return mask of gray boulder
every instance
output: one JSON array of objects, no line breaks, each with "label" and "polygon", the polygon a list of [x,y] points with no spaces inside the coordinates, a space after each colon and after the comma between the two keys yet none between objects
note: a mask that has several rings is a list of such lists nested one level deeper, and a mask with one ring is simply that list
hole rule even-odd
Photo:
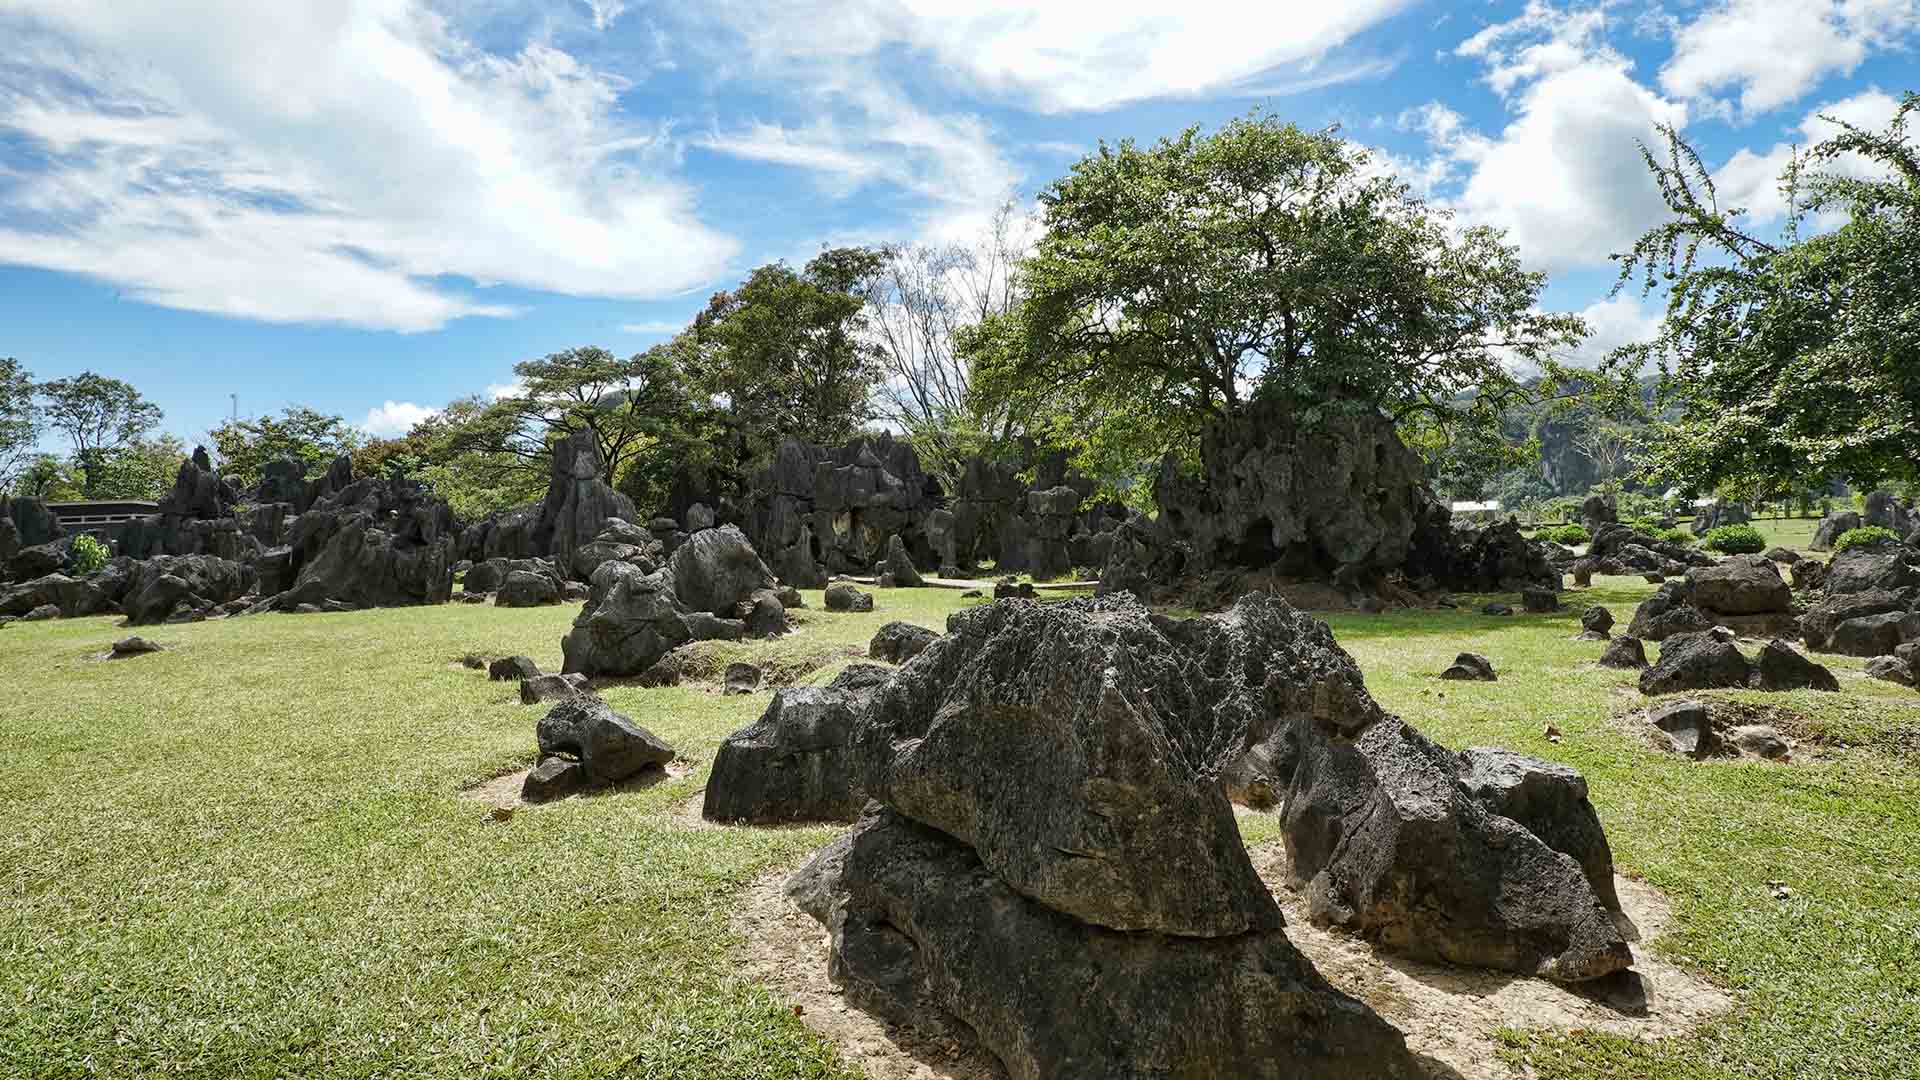
[{"label": "gray boulder", "polygon": [[1826,587],[1830,594],[1849,594],[1874,591],[1897,591],[1920,585],[1920,569],[1911,564],[1919,556],[1910,549],[1891,540],[1875,544],[1857,544],[1835,554],[1828,564]]},{"label": "gray boulder", "polygon": [[1752,670],[1749,661],[1727,638],[1711,632],[1677,634],[1662,644],[1658,661],[1640,675],[1639,690],[1647,696],[1716,688],[1743,688],[1748,685]]},{"label": "gray boulder", "polygon": [[1777,564],[1791,565],[1801,562],[1803,557],[1791,549],[1778,546],[1774,546],[1762,553],[1762,557]]},{"label": "gray boulder", "polygon": [[1639,638],[1629,635],[1625,635],[1613,639],[1598,661],[1601,667],[1624,670],[1644,670],[1649,666],[1643,643]]},{"label": "gray boulder", "polygon": [[1628,633],[1644,641],[1663,641],[1678,635],[1709,631],[1715,624],[1713,619],[1693,605],[1689,588],[1684,580],[1666,581],[1656,593],[1637,606]]},{"label": "gray boulder", "polygon": [[1840,536],[1849,531],[1861,527],[1861,519],[1859,514],[1849,509],[1828,514],[1819,524],[1812,540],[1808,546],[1811,551],[1831,551]]},{"label": "gray boulder", "polygon": [[1615,622],[1612,612],[1604,606],[1594,605],[1585,609],[1581,617],[1582,633],[1581,637],[1588,640],[1609,640],[1611,636],[1610,632]]},{"label": "gray boulder", "polygon": [[1826,642],[1826,651],[1846,655],[1865,657],[1888,655],[1904,642],[1920,639],[1920,614],[1902,609],[1848,619],[1835,627]]},{"label": "gray boulder", "polygon": [[513,559],[497,557],[473,564],[466,572],[463,582],[463,591],[467,593],[493,593],[500,589],[511,574],[520,573],[543,577],[550,580],[557,596],[563,578],[550,560],[535,558]]},{"label": "gray boulder", "polygon": [[1840,688],[1837,680],[1829,669],[1808,659],[1786,642],[1778,638],[1767,641],[1754,660],[1752,678],[1754,687],[1762,690],[1777,691],[1808,689],[1837,692]]},{"label": "gray boulder", "polygon": [[1330,987],[1277,927],[1213,939],[1116,932],[1059,913],[1008,886],[962,842],[877,806],[852,831],[818,853],[788,884],[790,896],[831,932],[830,969],[852,1004],[896,1023],[982,1046],[1001,1062],[1011,1080],[1167,1080],[1171,1078],[1233,1077],[1242,1080],[1415,1080],[1426,1075],[1405,1048],[1403,1036],[1363,1004]]},{"label": "gray boulder", "polygon": [[253,572],[245,565],[212,556],[195,555],[191,556],[160,556],[134,564],[123,606],[129,625],[151,625],[164,622],[182,612],[204,612],[217,605],[236,600],[252,591],[255,580]]},{"label": "gray boulder", "polygon": [[[1803,639],[1815,652],[1839,652],[1843,649],[1834,640],[1841,626],[1864,618],[1903,613],[1909,605],[1906,597],[1899,593],[1876,589],[1856,592],[1831,592],[1802,615],[1799,625]],[[1848,641],[1857,642],[1878,637],[1880,623],[1857,626],[1847,635]],[[1870,650],[1863,655],[1882,655],[1892,650],[1883,648],[1879,641],[1864,646]],[[1900,625],[1897,617],[1893,625]]]},{"label": "gray boulder", "polygon": [[164,647],[141,636],[130,636],[113,643],[110,652],[110,658],[118,659],[164,651]]},{"label": "gray boulder", "polygon": [[[1280,926],[1279,910],[1252,868],[1220,784],[1270,700],[1261,689],[1287,656],[1275,631],[1292,632],[1292,609],[1244,600],[1225,616],[1176,622],[1155,616],[1135,601],[1105,598],[1060,604],[1000,603],[950,615],[948,634],[933,642],[877,695],[855,732],[867,792],[891,808],[960,840],[1009,886],[1056,911],[1110,929],[1217,938]],[[1299,696],[1306,685],[1274,686],[1272,701]]]},{"label": "gray boulder", "polygon": [[940,636],[937,632],[917,625],[901,621],[892,621],[882,626],[869,643],[868,657],[894,664],[903,664],[917,655]]},{"label": "gray boulder", "polygon": [[758,666],[743,662],[736,662],[728,665],[723,676],[723,695],[736,696],[751,694],[760,687],[763,677],[763,672]]},{"label": "gray boulder", "polygon": [[785,633],[789,629],[786,613],[786,607],[776,590],[760,590],[749,599],[736,606],[736,614],[743,623],[745,636],[756,638],[773,638]]},{"label": "gray boulder", "polygon": [[1693,604],[1707,612],[1731,615],[1746,615],[1790,611],[1792,607],[1792,590],[1781,577],[1776,563],[1760,555],[1733,555],[1711,566],[1693,568],[1687,575]]},{"label": "gray boulder", "polygon": [[1443,671],[1439,677],[1446,680],[1463,681],[1497,681],[1497,675],[1490,661],[1480,654],[1468,652],[1459,653],[1452,665]]},{"label": "gray boulder", "polygon": [[550,577],[526,571],[516,570],[508,573],[495,595],[495,605],[501,607],[532,607],[558,604],[561,600],[561,591]]},{"label": "gray boulder", "polygon": [[542,674],[536,662],[523,654],[492,660],[487,667],[490,681],[508,681],[519,682],[536,678]]},{"label": "gray boulder", "polygon": [[61,617],[61,610],[57,605],[47,604],[33,608],[25,614],[20,616],[20,620],[25,622],[46,621],[57,619]]},{"label": "gray boulder", "polygon": [[1766,725],[1742,725],[1733,728],[1728,734],[1728,740],[1742,752],[1773,760],[1785,759],[1790,756],[1791,746],[1774,727]]},{"label": "gray boulder", "polygon": [[626,564],[608,563],[596,570],[595,595],[581,611],[563,642],[563,672],[599,676],[637,676],[649,669],[672,649],[696,638],[685,609],[681,606],[664,574],[644,575]]},{"label": "gray boulder", "polygon": [[897,533],[889,538],[885,557],[879,567],[880,575],[891,578],[894,587],[924,587],[924,580],[911,561],[902,538]]},{"label": "gray boulder", "polygon": [[1285,801],[1283,834],[1297,882],[1304,888],[1312,918],[1369,937],[1385,949],[1431,960],[1514,971],[1572,983],[1597,978],[1628,967],[1632,954],[1581,864],[1510,817],[1489,811],[1460,779],[1475,767],[1393,717],[1384,716],[1349,737],[1318,722],[1302,726],[1300,762]]},{"label": "gray boulder", "polygon": [[849,822],[855,820],[867,797],[851,760],[850,745],[854,722],[875,691],[892,677],[892,670],[869,664],[853,664],[826,686],[778,689],[760,719],[728,736],[716,755],[704,795],[702,817],[715,822],[766,825],[812,822]]},{"label": "gray boulder", "polygon": [[521,798],[530,803],[539,803],[557,800],[580,791],[587,786],[583,766],[579,761],[561,757],[549,757],[540,761],[528,774],[522,783]]},{"label": "gray boulder", "polygon": [[1868,677],[1890,682],[1909,687],[1920,686],[1920,665],[1916,665],[1913,659],[1897,655],[1877,657],[1869,661],[1864,670]]},{"label": "gray boulder", "polygon": [[529,705],[550,703],[593,693],[586,678],[577,674],[541,674],[522,680],[519,685],[519,692],[522,703]]},{"label": "gray boulder", "polygon": [[651,766],[663,767],[674,759],[676,751],[652,733],[618,712],[597,696],[576,696],[559,702],[537,724],[536,735],[542,755],[568,757],[580,762],[582,779],[590,786],[604,786],[622,781]]},{"label": "gray boulder", "polygon": [[1554,590],[1542,589],[1525,589],[1522,594],[1523,609],[1531,613],[1551,613],[1559,610],[1560,606],[1557,594]]},{"label": "gray boulder", "polygon": [[864,592],[847,582],[833,582],[826,587],[824,599],[827,610],[839,612],[869,612],[873,610],[874,600],[872,594]]},{"label": "gray boulder", "polygon": [[1693,698],[1664,703],[1654,708],[1648,715],[1649,722],[1664,734],[1672,750],[1698,758],[1709,757],[1719,752],[1721,744],[1706,704]]},{"label": "gray boulder", "polygon": [[[559,568],[576,568],[576,550],[602,534],[612,520],[631,521],[636,515],[631,499],[609,486],[599,445],[592,429],[584,427],[554,444],[549,488],[542,505],[540,528],[550,539],[548,548]],[[590,577],[591,569],[580,576]]]},{"label": "gray boulder", "polygon": [[1580,865],[1597,898],[1612,911],[1620,912],[1610,847],[1596,811],[1589,799],[1585,778],[1572,768],[1503,749],[1482,747],[1465,749],[1459,756],[1458,777],[1467,792],[1489,812],[1515,820],[1556,851],[1567,855]]},{"label": "gray boulder", "polygon": [[739,529],[729,525],[693,533],[669,558],[666,572],[678,601],[688,610],[723,616],[731,615],[738,604],[752,598],[757,592],[776,588],[774,576]]}]

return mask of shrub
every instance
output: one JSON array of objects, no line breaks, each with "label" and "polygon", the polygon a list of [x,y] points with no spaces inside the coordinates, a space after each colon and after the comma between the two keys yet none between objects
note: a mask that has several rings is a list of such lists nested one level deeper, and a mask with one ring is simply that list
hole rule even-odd
[{"label": "shrub", "polygon": [[1564,525],[1542,529],[1537,535],[1539,539],[1569,546],[1587,543],[1591,540],[1591,535],[1585,527],[1575,522]]},{"label": "shrub", "polygon": [[83,534],[76,539],[71,548],[70,562],[73,573],[77,576],[82,576],[96,572],[105,566],[110,556],[107,546],[92,536]]},{"label": "shrub", "polygon": [[1833,548],[1835,554],[1855,546],[1869,546],[1900,539],[1893,530],[1878,526],[1866,526],[1845,531],[1835,542]]},{"label": "shrub", "polygon": [[1718,527],[1708,531],[1702,539],[1705,547],[1710,550],[1728,554],[1760,553],[1767,547],[1764,537],[1753,526],[1744,524],[1735,524]]},{"label": "shrub", "polygon": [[1664,529],[1654,526],[1645,531],[1658,540],[1685,545],[1692,545],[1696,539],[1692,533],[1685,529],[1676,527]]}]

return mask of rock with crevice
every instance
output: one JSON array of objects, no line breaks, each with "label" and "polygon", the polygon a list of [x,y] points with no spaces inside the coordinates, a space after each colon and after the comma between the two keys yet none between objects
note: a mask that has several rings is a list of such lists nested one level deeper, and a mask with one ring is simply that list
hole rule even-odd
[{"label": "rock with crevice", "polygon": [[1648,722],[1665,735],[1671,750],[1698,758],[1713,756],[1722,748],[1708,705],[1694,698],[1662,703],[1648,713]]},{"label": "rock with crevice", "polygon": [[1487,810],[1520,823],[1550,847],[1570,857],[1580,865],[1597,898],[1612,912],[1622,910],[1615,884],[1611,850],[1582,774],[1569,767],[1500,748],[1476,747],[1460,752],[1457,772],[1462,786]]},{"label": "rock with crevice", "polygon": [[603,786],[618,783],[650,767],[663,767],[674,759],[676,751],[653,733],[616,711],[598,696],[582,695],[562,700],[537,722],[536,735],[540,752],[545,756],[570,758],[580,763],[582,780],[589,786]]}]

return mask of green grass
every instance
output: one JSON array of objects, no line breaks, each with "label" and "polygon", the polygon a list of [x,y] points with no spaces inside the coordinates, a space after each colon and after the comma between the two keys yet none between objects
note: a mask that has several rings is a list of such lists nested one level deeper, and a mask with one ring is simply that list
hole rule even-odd
[{"label": "green grass", "polygon": [[[772,996],[738,977],[729,960],[728,909],[746,883],[822,844],[832,830],[686,829],[673,811],[700,787],[718,741],[765,706],[765,695],[726,699],[699,687],[606,690],[609,701],[680,748],[696,772],[648,789],[533,808],[495,825],[458,788],[530,763],[538,708],[520,706],[512,688],[451,664],[463,652],[524,653],[551,667],[572,608],[451,607],[230,621],[152,629],[169,652],[115,663],[91,658],[122,633],[104,618],[18,625],[0,632],[0,888],[0,1077],[839,1077],[855,1075]],[[1861,662],[1836,658],[1847,693],[1722,696],[1792,710],[1783,723],[1828,745],[1812,764],[1692,763],[1651,751],[1612,714],[1633,705],[1632,676],[1590,666],[1600,646],[1571,640],[1582,603],[1607,602],[1623,620],[1649,586],[1605,577],[1563,614],[1492,619],[1463,610],[1331,618],[1377,697],[1449,745],[1499,744],[1570,763],[1586,772],[1622,870],[1647,878],[1675,901],[1677,927],[1657,948],[1739,993],[1737,1012],[1697,1034],[1651,1046],[1596,1034],[1509,1034],[1500,1052],[1548,1077],[1907,1077],[1920,1051],[1920,694],[1856,678]],[[843,657],[893,617],[937,627],[963,600],[948,590],[885,590],[872,615],[826,615],[813,592],[804,632],[775,643],[716,646],[715,662],[748,655],[794,668]],[[1431,676],[1465,649],[1486,653],[1501,672],[1495,684],[1442,683]],[[1271,819],[1246,823],[1249,842],[1274,838]],[[1767,881],[1787,882],[1792,900],[1773,900]]]}]

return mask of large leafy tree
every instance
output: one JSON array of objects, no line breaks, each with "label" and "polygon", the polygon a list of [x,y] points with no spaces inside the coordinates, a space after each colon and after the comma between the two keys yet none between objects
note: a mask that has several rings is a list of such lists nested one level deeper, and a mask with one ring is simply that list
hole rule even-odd
[{"label": "large leafy tree", "polygon": [[187,454],[187,448],[179,438],[168,432],[155,437],[135,439],[98,456],[99,466],[90,478],[93,484],[91,499],[127,499],[157,501],[170,489]]},{"label": "large leafy tree", "polygon": [[1194,445],[1193,435],[1212,420],[1240,416],[1256,398],[1278,399],[1309,425],[1334,409],[1375,409],[1446,432],[1468,422],[1489,429],[1504,406],[1527,392],[1511,372],[1529,366],[1551,368],[1553,355],[1585,336],[1582,320],[1534,308],[1545,277],[1527,271],[1496,229],[1454,229],[1445,216],[1373,166],[1366,152],[1330,131],[1309,132],[1258,113],[1204,136],[1197,127],[1148,147],[1105,144],[1040,194],[1045,233],[1019,272],[1026,301],[1007,316],[987,319],[964,339],[982,394],[1017,402],[1016,414],[1036,417],[1049,438],[1114,467]]},{"label": "large leafy tree", "polygon": [[8,490],[31,463],[40,426],[31,374],[14,358],[0,358],[0,491]]},{"label": "large leafy tree", "polygon": [[449,445],[454,452],[492,454],[505,464],[545,477],[552,443],[581,429],[591,430],[609,471],[616,475],[649,443],[649,429],[656,417],[683,409],[689,394],[682,374],[660,350],[654,350],[623,359],[602,348],[582,346],[515,365],[517,391],[477,410],[461,409]]},{"label": "large leafy tree", "polygon": [[686,358],[701,390],[725,402],[734,426],[760,450],[787,434],[822,443],[842,442],[856,433],[872,417],[871,398],[883,371],[870,333],[869,298],[886,260],[885,253],[862,247],[825,250],[798,272],[783,263],[761,266],[737,290],[715,294],[675,351]]},{"label": "large leafy tree", "polygon": [[309,474],[324,470],[335,457],[356,450],[364,439],[339,416],[326,414],[302,405],[290,405],[277,417],[271,414],[255,418],[231,420],[209,432],[224,474],[235,479],[245,488],[257,487],[265,465],[284,456],[302,462]]},{"label": "large leafy tree", "polygon": [[71,441],[75,463],[84,476],[83,495],[88,499],[107,497],[101,493],[113,452],[141,438],[162,420],[163,411],[126,382],[87,371],[76,376],[38,384],[35,391],[44,402],[46,423]]},{"label": "large leafy tree", "polygon": [[1859,485],[1920,481],[1920,272],[1920,153],[1907,128],[1920,99],[1909,92],[1887,130],[1873,133],[1835,120],[1840,133],[1795,157],[1780,179],[1791,208],[1779,236],[1763,237],[1746,228],[1743,209],[1720,203],[1709,171],[1694,150],[1669,128],[1664,162],[1643,147],[1643,155],[1673,215],[1622,256],[1621,286],[1638,279],[1646,292],[1667,289],[1666,315],[1655,339],[1621,349],[1609,361],[1623,394],[1648,366],[1659,372],[1661,405],[1678,414],[1645,449],[1649,476],[1698,490],[1758,491],[1804,487],[1807,480],[1838,475]]}]

